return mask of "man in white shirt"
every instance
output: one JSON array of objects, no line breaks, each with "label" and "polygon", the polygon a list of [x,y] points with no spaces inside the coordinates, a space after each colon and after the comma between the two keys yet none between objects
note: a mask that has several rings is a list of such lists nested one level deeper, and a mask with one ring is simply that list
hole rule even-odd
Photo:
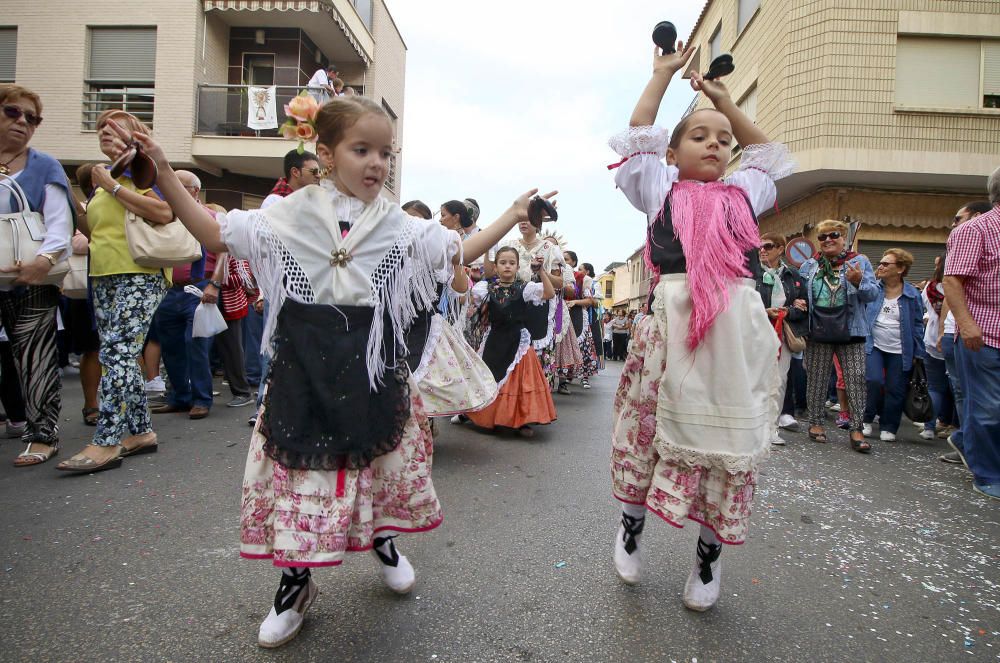
[{"label": "man in white shirt", "polygon": [[338,71],[336,65],[330,64],[325,69],[323,68],[317,70],[307,84],[307,90],[316,100],[321,105],[329,101],[332,97],[337,95],[332,83],[333,79],[338,77]]}]

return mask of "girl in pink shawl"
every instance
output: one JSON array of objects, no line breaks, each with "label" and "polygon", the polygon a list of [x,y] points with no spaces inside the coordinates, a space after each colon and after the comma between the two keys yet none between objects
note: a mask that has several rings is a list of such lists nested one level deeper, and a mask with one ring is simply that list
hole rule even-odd
[{"label": "girl in pink shawl", "polygon": [[[751,278],[759,268],[757,215],[774,206],[775,180],[792,172],[792,164],[783,145],[772,143],[737,107],[724,84],[692,73],[691,86],[705,95],[715,108],[702,108],[684,117],[672,133],[653,125],[660,102],[673,75],[685,66],[695,49],[678,43],[677,53],[654,52],[653,74],[634,109],[629,129],[609,141],[621,158],[614,181],[633,205],[647,216],[646,262],[653,274],[649,314],[638,324],[615,399],[612,460],[613,494],[624,506],[615,542],[614,564],[623,582],[637,584],[640,576],[640,540],[647,509],[678,529],[689,519],[701,524],[693,567],[684,588],[684,606],[696,611],[708,610],[719,600],[722,544],[742,544],[745,539],[754,491],[757,464],[769,447],[769,392],[777,386],[778,343]],[[739,168],[723,179],[737,143],[743,148]]]}]

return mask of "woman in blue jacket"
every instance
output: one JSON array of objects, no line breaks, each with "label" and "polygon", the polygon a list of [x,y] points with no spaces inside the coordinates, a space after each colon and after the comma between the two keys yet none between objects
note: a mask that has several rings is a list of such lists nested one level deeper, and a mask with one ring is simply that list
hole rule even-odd
[{"label": "woman in blue jacket", "polygon": [[872,266],[866,257],[849,251],[846,246],[847,224],[834,220],[824,220],[817,225],[818,254],[801,265],[800,274],[806,281],[809,318],[809,336],[804,361],[807,378],[807,400],[809,412],[809,437],[818,442],[827,442],[823,426],[825,413],[824,405],[834,354],[838,357],[843,372],[850,409],[850,433],[852,449],[862,453],[869,453],[871,449],[862,432],[866,395],[864,349],[867,333],[864,305],[877,297],[878,290]]},{"label": "woman in blue jacket", "polygon": [[877,268],[878,297],[867,305],[866,316],[868,331],[866,345],[867,404],[864,419],[864,435],[871,436],[874,417],[879,412],[880,440],[895,441],[902,415],[903,407],[914,359],[926,357],[924,342],[923,304],[920,292],[913,286],[903,280],[913,264],[913,256],[903,249],[890,248],[884,254]]}]

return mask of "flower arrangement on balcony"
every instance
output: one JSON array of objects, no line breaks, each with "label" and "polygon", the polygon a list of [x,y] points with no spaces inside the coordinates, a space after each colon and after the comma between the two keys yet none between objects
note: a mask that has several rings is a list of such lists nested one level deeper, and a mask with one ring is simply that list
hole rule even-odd
[{"label": "flower arrangement on balcony", "polygon": [[306,141],[312,141],[316,139],[315,117],[320,107],[319,103],[306,91],[302,91],[299,95],[291,99],[289,103],[284,105],[284,112],[288,118],[280,128],[281,135],[287,139],[299,139],[298,151],[301,155],[304,151],[304,145]]}]

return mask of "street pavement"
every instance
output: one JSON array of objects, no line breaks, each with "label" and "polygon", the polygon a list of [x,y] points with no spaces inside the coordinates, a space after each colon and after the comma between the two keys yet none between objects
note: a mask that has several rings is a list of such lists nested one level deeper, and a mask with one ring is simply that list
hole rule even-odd
[{"label": "street pavement", "polygon": [[[621,364],[611,364],[589,390],[555,398],[560,419],[528,440],[440,422],[434,457],[434,482],[446,514],[440,529],[396,540],[417,570],[417,587],[409,597],[395,597],[382,584],[371,554],[355,554],[341,567],[313,573],[321,592],[298,639],[278,651],[257,648],[257,626],[270,607],[279,573],[266,562],[241,560],[237,555],[241,475],[249,436],[248,408],[228,409],[224,392],[207,420],[193,422],[181,415],[154,415],[161,452],[126,460],[121,469],[89,476],[64,476],[50,463],[30,469],[13,468],[9,461],[22,449],[15,440],[0,443],[0,661],[696,661],[988,661],[1000,659],[1000,504],[973,493],[967,470],[937,461],[947,444],[921,440],[906,420],[898,443],[877,442],[871,457],[851,452],[841,430],[824,446],[797,432],[763,464],[748,544],[723,551],[722,600],[712,612],[697,615],[681,607],[681,591],[693,559],[697,526],[676,529],[650,516],[642,542],[645,568],[641,585],[627,588],[614,574],[610,553],[619,511],[610,495],[608,466],[611,405]],[[76,451],[93,430],[80,423],[81,398],[77,378],[66,378],[62,459]]]}]

